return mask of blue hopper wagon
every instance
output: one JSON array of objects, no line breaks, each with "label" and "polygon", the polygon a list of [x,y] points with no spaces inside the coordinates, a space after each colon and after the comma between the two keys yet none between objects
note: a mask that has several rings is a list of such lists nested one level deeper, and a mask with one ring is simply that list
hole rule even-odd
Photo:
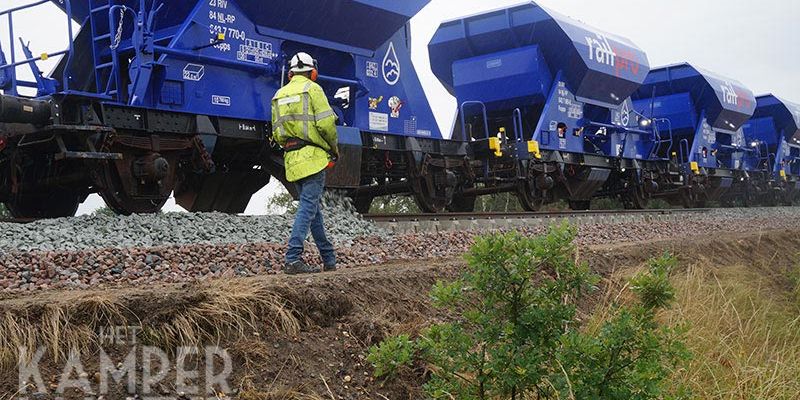
[{"label": "blue hopper wagon", "polygon": [[753,93],[738,82],[697,68],[688,64],[679,64],[656,69],[651,71],[644,83],[634,94],[634,107],[643,115],[652,120],[655,131],[663,132],[663,137],[669,137],[669,146],[661,146],[656,153],[658,158],[671,161],[667,169],[659,168],[652,171],[653,179],[660,183],[661,195],[671,195],[668,199],[681,202],[690,207],[703,207],[710,201],[723,201],[736,193],[740,182],[745,182],[758,167],[759,150],[750,146],[745,139],[742,127],[753,115],[756,103]]},{"label": "blue hopper wagon", "polygon": [[630,97],[644,81],[650,69],[646,54],[630,41],[595,29],[533,3],[443,23],[429,45],[432,70],[459,103],[459,115],[454,137],[471,144],[472,160],[467,168],[457,174],[457,200],[450,207],[460,210],[472,208],[476,195],[502,191],[516,193],[525,209],[536,211],[545,203],[566,199],[574,209],[588,209],[592,198],[604,190],[614,190],[627,198],[640,197],[635,192],[648,189],[637,167],[637,160],[649,159],[659,141],[652,131],[641,127],[642,118],[635,113]]},{"label": "blue hopper wagon", "polygon": [[751,180],[746,197],[751,203],[774,204],[794,204],[800,196],[800,105],[789,102],[772,95],[765,95],[757,98],[757,106],[753,118],[743,126],[746,140],[762,156],[757,159],[759,173],[756,179]]}]

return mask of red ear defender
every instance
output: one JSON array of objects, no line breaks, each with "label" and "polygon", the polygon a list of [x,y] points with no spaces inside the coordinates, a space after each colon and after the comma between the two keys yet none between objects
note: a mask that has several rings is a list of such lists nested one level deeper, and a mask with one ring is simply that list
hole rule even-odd
[{"label": "red ear defender", "polygon": [[317,80],[319,76],[318,70],[316,68],[311,71],[311,78],[309,78],[313,81],[317,81]]}]

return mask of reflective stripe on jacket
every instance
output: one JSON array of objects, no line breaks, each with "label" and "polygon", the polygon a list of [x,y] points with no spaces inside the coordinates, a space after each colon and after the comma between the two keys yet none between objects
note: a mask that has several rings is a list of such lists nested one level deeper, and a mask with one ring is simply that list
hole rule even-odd
[{"label": "reflective stripe on jacket", "polygon": [[272,101],[272,115],[273,137],[280,146],[285,147],[287,142],[291,138],[300,139],[310,144],[296,151],[286,152],[284,157],[287,181],[295,182],[322,171],[327,167],[331,154],[336,152],[338,137],[335,123],[337,118],[329,103],[323,90],[319,85],[302,75],[295,75],[289,83],[278,91]]}]

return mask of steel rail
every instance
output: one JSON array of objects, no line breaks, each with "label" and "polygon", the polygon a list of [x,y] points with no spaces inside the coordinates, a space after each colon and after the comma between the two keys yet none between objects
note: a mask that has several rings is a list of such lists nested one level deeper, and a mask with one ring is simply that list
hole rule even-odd
[{"label": "steel rail", "polygon": [[464,221],[487,220],[509,220],[532,219],[554,219],[601,216],[642,215],[670,215],[707,213],[713,210],[708,208],[702,209],[663,209],[641,210],[611,210],[567,211],[529,212],[487,212],[465,213],[419,214],[363,214],[364,219],[374,222],[408,222],[431,221]]},{"label": "steel rail", "polygon": [[5,223],[14,224],[26,224],[34,222],[40,219],[32,218],[0,218],[0,224],[7,224]]}]

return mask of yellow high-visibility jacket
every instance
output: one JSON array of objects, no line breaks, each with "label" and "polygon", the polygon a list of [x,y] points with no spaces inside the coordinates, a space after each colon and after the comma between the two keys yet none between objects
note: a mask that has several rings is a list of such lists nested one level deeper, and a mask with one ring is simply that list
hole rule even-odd
[{"label": "yellow high-visibility jacket", "polygon": [[295,75],[289,83],[278,91],[272,101],[272,117],[273,137],[280,146],[285,147],[287,142],[290,138],[300,139],[310,144],[298,150],[286,152],[284,160],[287,180],[292,183],[320,172],[326,168],[330,160],[330,156],[338,151],[338,137],[336,127],[336,115],[332,109],[322,88],[316,83],[302,75]]}]

